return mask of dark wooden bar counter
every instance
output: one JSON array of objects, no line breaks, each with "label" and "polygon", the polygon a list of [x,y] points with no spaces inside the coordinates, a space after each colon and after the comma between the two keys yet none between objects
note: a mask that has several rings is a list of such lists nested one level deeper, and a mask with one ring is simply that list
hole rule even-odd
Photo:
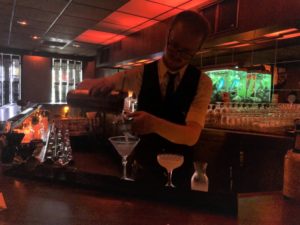
[{"label": "dark wooden bar counter", "polygon": [[213,213],[208,211],[183,207],[166,203],[119,196],[115,196],[100,192],[73,187],[35,181],[18,179],[0,174],[0,190],[3,194],[8,208],[0,212],[0,224],[29,225],[53,224],[58,225],[70,225],[101,224],[105,225],[128,224],[146,225],[151,224],[163,225],[168,224],[172,225],[177,224],[208,224],[215,225],[220,224],[224,225],[234,224],[247,225],[251,224],[274,225],[295,225],[299,224],[300,218],[300,204],[284,199],[280,192],[247,194],[241,194],[239,197],[239,212],[236,218],[231,216]]}]

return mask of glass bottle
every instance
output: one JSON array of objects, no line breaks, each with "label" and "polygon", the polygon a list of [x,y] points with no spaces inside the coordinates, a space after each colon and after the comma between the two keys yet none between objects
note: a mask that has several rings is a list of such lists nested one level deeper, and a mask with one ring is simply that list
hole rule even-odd
[{"label": "glass bottle", "polygon": [[206,173],[207,163],[205,162],[194,162],[194,167],[195,171],[191,179],[191,189],[193,190],[205,192],[208,192],[209,180]]}]

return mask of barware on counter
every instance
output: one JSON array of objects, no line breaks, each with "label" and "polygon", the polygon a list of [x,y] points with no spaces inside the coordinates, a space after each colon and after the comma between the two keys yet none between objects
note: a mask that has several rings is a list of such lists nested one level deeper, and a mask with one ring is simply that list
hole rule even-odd
[{"label": "barware on counter", "polygon": [[109,140],[122,158],[123,174],[122,178],[120,178],[124,180],[128,180],[132,181],[133,179],[128,177],[127,174],[127,157],[131,154],[138,143],[139,143],[140,139],[139,137],[133,136],[117,136],[113,137],[110,137]]},{"label": "barware on counter", "polygon": [[61,123],[59,123],[56,127],[54,122],[53,124],[50,131],[49,138],[47,144],[46,156],[46,160],[49,160],[56,164],[61,166],[65,166],[69,164],[72,161],[73,157],[71,145],[70,140],[70,134],[68,129],[64,129]]},{"label": "barware on counter", "polygon": [[184,161],[184,156],[179,154],[165,153],[161,153],[157,155],[157,160],[160,166],[164,167],[167,171],[167,182],[165,186],[168,187],[173,187],[174,189],[175,185],[172,182],[172,176],[173,170],[181,166],[183,166],[182,165]]},{"label": "barware on counter", "polygon": [[194,173],[192,176],[191,181],[191,189],[193,190],[205,192],[208,192],[209,182],[209,181],[208,177],[206,173],[207,165],[209,165],[205,162],[201,162],[197,161],[193,163],[195,172]]}]

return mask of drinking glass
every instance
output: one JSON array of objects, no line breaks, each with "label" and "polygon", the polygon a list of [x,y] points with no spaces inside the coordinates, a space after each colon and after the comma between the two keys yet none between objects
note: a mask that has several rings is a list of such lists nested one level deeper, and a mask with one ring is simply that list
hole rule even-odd
[{"label": "drinking glass", "polygon": [[184,158],[183,156],[179,154],[162,153],[157,155],[157,160],[160,165],[166,169],[168,174],[167,178],[168,178],[167,182],[165,186],[170,187],[175,187],[175,186],[172,182],[172,174],[173,170],[179,167],[183,164],[184,160]]},{"label": "drinking glass", "polygon": [[127,180],[134,180],[127,176],[127,172],[126,168],[127,164],[127,158],[132,152],[140,140],[141,139],[135,136],[116,136],[114,137],[110,137],[109,140],[122,158],[123,174],[122,178],[120,179]]}]

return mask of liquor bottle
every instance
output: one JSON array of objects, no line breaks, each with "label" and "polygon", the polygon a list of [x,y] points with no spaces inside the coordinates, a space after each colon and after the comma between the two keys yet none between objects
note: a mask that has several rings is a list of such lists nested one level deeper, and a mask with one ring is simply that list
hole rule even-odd
[{"label": "liquor bottle", "polygon": [[137,106],[138,102],[136,98],[134,96],[132,91],[129,91],[127,97],[124,99],[123,108],[121,115],[117,116],[116,118],[113,122],[114,125],[117,125],[117,130],[127,136],[133,135],[132,132],[132,118],[127,116],[129,115],[127,114],[137,111]]},{"label": "liquor bottle", "polygon": [[128,95],[124,100],[123,110],[123,114],[125,114],[125,117],[127,113],[131,113],[136,111],[137,109],[137,99],[133,96],[133,92],[129,90]]}]

